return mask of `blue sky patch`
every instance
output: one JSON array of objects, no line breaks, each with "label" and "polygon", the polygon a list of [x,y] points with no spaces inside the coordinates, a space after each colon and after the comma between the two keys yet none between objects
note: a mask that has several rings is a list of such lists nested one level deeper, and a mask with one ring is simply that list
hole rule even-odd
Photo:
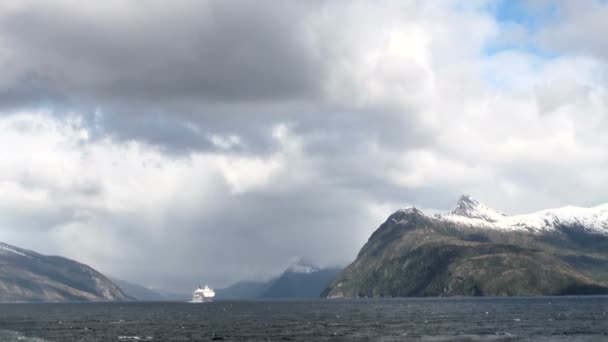
[{"label": "blue sky patch", "polygon": [[549,0],[542,2],[534,2],[522,0],[502,0],[497,3],[497,7],[495,9],[495,17],[499,23],[515,23],[523,26],[530,32],[535,32],[542,26],[547,23],[557,19],[557,15],[558,5],[557,1]]},{"label": "blue sky patch", "polygon": [[542,59],[551,59],[557,57],[557,54],[542,48],[535,43],[532,36],[544,26],[550,24],[557,19],[559,5],[557,1],[551,0],[535,2],[522,0],[500,0],[492,4],[490,9],[499,25],[501,25],[503,30],[514,29],[522,29],[522,40],[512,39],[505,39],[505,35],[494,41],[488,42],[484,48],[482,54],[489,56],[509,50],[518,50],[538,57]]}]

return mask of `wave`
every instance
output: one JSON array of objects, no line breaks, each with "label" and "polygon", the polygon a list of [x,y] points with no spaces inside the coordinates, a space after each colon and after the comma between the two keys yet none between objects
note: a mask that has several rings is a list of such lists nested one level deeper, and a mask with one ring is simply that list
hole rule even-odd
[{"label": "wave", "polygon": [[49,340],[41,339],[43,338],[34,337],[30,337],[26,336],[19,332],[10,330],[0,330],[0,341],[7,342],[11,342],[15,341],[22,342],[50,342]]}]

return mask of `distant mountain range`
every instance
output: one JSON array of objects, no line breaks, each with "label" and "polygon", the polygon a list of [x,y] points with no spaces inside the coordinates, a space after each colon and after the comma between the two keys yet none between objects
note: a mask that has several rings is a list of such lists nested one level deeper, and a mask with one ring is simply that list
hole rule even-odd
[{"label": "distant mountain range", "polygon": [[[355,261],[346,268],[321,268],[304,261],[294,264],[277,277],[267,281],[243,281],[223,289],[216,289],[216,299],[307,298],[405,297],[410,296],[510,296],[545,295],[608,294],[608,204],[590,208],[568,207],[546,210],[530,214],[511,216],[492,209],[468,196],[462,196],[453,210],[442,214],[428,215],[414,207],[407,207],[392,214],[372,235],[360,251]],[[125,301],[130,300],[155,301],[188,300],[182,295],[172,295],[120,280],[112,280],[88,266],[59,256],[47,256],[0,242],[0,302],[97,301]]]},{"label": "distant mountain range", "polygon": [[257,299],[262,298],[263,295],[268,288],[276,278],[269,281],[240,281],[236,283],[225,288],[215,290],[217,300],[234,300],[253,299]]},{"label": "distant mountain range", "polygon": [[322,292],[330,283],[342,269],[340,268],[324,268],[318,267],[304,261],[300,261],[287,269],[279,276],[268,281],[261,282],[249,281],[239,282],[227,288],[221,289],[216,291],[218,299],[249,299],[272,298],[319,298]]},{"label": "distant mountain range", "polygon": [[0,302],[44,302],[51,301],[55,302],[66,301],[124,301],[132,299],[104,275],[88,266],[69,259],[57,256],[47,256],[0,242]]},{"label": "distant mountain range", "polygon": [[343,268],[322,268],[303,263],[299,263],[292,266],[282,273],[280,277],[268,283],[268,286],[261,295],[262,298],[319,298],[323,291]]},{"label": "distant mountain range", "polygon": [[462,196],[453,210],[445,214],[427,215],[412,206],[395,212],[375,231],[359,253],[355,261],[339,274],[322,295],[330,298],[343,297],[461,296],[565,295],[570,294],[608,294],[608,204],[592,208],[565,207],[524,215],[510,216],[490,208],[468,196]]}]

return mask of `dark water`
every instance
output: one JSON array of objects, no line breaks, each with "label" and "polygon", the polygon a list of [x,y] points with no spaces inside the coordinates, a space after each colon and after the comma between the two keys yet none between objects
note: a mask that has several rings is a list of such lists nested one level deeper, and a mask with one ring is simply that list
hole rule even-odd
[{"label": "dark water", "polygon": [[160,303],[6,304],[0,305],[0,341],[206,341],[210,340],[261,341],[337,341],[348,340],[371,341],[608,341],[608,297],[544,297],[538,298],[414,299],[338,301],[284,301],[220,302],[204,304]]}]

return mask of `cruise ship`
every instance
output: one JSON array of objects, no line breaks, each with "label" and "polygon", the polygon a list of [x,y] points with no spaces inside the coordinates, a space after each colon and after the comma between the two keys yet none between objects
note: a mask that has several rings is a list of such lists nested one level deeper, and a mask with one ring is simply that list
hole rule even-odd
[{"label": "cruise ship", "polygon": [[191,301],[189,302],[194,303],[199,303],[212,302],[214,297],[215,297],[215,292],[210,288],[206,285],[203,289],[200,285],[193,293],[193,296]]}]

